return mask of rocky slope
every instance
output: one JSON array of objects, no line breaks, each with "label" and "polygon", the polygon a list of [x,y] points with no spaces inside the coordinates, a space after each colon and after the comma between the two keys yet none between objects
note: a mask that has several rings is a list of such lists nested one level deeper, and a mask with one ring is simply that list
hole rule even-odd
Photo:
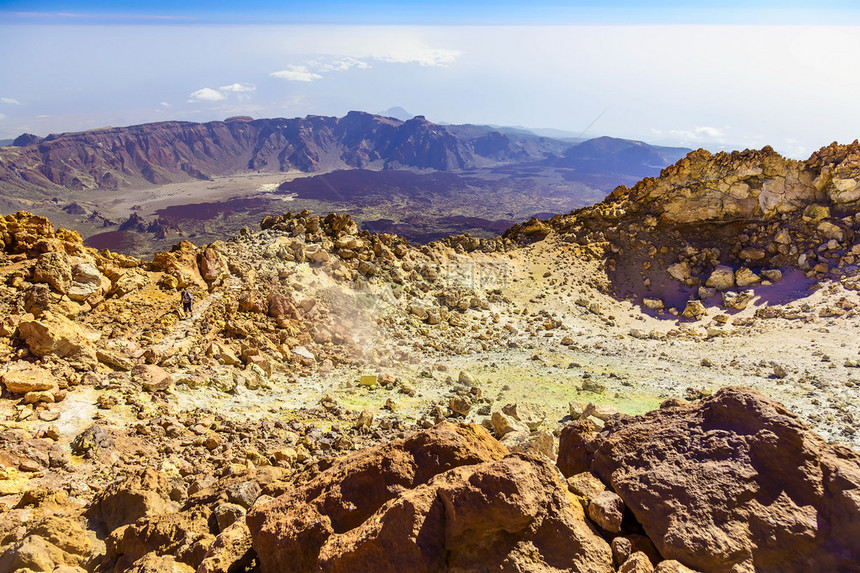
[{"label": "rocky slope", "polygon": [[[860,557],[860,457],[857,431],[859,295],[854,286],[855,205],[848,192],[857,181],[858,144],[825,148],[809,162],[789,162],[766,150],[733,155],[692,154],[656,178],[616,192],[602,204],[547,221],[529,221],[492,240],[460,236],[417,247],[397,236],[362,233],[346,215],[294,213],[266,217],[258,230],[200,247],[185,242],[149,261],[84,247],[79,235],[25,212],[0,218],[0,571],[324,571],[509,569],[523,571],[769,571],[852,570]],[[177,307],[183,288],[195,295],[194,313],[185,317]],[[784,180],[777,200],[759,200]],[[799,261],[808,252],[823,269]]]},{"label": "rocky slope", "polygon": [[544,222],[534,221],[512,228],[505,237],[528,241],[554,230],[567,241],[596,248],[606,253],[606,265],[619,293],[661,300],[684,311],[683,300],[689,297],[695,304],[690,313],[702,312],[694,301],[711,301],[719,294],[726,307],[740,309],[748,298],[747,287],[778,282],[785,272],[796,269],[811,279],[829,277],[848,282],[856,273],[860,247],[854,247],[854,233],[860,226],[860,219],[856,218],[860,197],[860,144],[832,145],[817,152],[804,162],[785,159],[769,148],[753,151],[711,154],[704,150],[695,151],[674,165],[663,170],[659,178],[645,178],[632,188],[619,187],[599,204]]}]

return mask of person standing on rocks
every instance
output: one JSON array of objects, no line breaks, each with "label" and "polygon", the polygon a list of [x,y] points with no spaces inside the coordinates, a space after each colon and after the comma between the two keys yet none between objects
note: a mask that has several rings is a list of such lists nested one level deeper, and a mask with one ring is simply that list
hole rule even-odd
[{"label": "person standing on rocks", "polygon": [[190,317],[192,313],[193,300],[193,296],[188,290],[184,290],[181,295],[181,300],[184,314],[186,318]]}]

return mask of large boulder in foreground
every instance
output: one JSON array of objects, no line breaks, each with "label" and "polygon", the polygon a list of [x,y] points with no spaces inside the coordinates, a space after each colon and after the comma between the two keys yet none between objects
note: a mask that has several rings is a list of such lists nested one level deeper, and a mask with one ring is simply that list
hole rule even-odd
[{"label": "large boulder in foreground", "polygon": [[827,444],[781,405],[748,388],[725,388],[700,403],[669,407],[633,418],[620,416],[609,421],[599,435],[582,424],[565,426],[560,439],[559,467],[567,474],[590,470],[612,487],[630,508],[665,560],[671,558],[699,571],[845,571],[855,569],[860,560],[860,454],[842,446]]},{"label": "large boulder in foreground", "polygon": [[513,454],[505,459],[456,468],[440,474],[425,484],[401,494],[384,505],[359,527],[330,537],[320,552],[318,569],[324,571],[350,572],[367,571],[396,573],[402,571],[502,571],[539,572],[552,571],[613,572],[610,546],[588,525],[581,505],[569,497],[550,461],[522,454]]},{"label": "large boulder in foreground", "polygon": [[422,433],[348,456],[304,485],[248,513],[247,519],[262,572],[291,571],[419,571],[507,569],[523,571],[554,571],[580,567],[582,571],[611,571],[611,552],[608,545],[587,525],[580,505],[571,502],[551,463],[517,455],[506,457],[508,451],[479,426],[442,424]]}]

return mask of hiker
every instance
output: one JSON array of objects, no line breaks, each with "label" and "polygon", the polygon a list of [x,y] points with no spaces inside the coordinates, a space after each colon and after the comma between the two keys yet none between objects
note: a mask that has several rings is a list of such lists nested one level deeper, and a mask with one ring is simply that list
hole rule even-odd
[{"label": "hiker", "polygon": [[184,290],[181,295],[181,300],[184,314],[187,318],[191,315],[192,311],[193,296],[188,290]]}]

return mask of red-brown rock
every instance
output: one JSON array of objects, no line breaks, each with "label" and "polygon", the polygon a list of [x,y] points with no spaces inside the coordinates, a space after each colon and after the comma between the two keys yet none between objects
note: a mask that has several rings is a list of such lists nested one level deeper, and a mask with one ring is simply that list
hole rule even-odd
[{"label": "red-brown rock", "polygon": [[459,467],[440,474],[425,484],[403,493],[383,506],[360,526],[340,534],[335,532],[321,549],[317,569],[326,572],[474,571],[501,571],[544,572],[551,571],[612,572],[612,560],[609,546],[587,523],[580,505],[568,496],[551,463],[546,459],[513,453],[504,459]]},{"label": "red-brown rock", "polygon": [[227,274],[227,268],[223,258],[214,248],[208,247],[199,255],[198,264],[201,276],[208,282],[212,282],[218,280]]},{"label": "red-brown rock", "polygon": [[91,515],[106,526],[109,531],[133,522],[142,517],[156,515],[175,510],[176,506],[169,498],[172,487],[167,476],[151,469],[146,469],[112,484],[99,494],[90,509]]},{"label": "red-brown rock", "polygon": [[456,467],[501,459],[508,451],[492,438],[484,428],[474,425],[452,425],[443,423],[427,431],[387,444],[353,454],[330,468],[305,485],[285,494],[272,503],[254,509],[248,514],[247,521],[253,537],[253,546],[259,557],[263,571],[313,571],[318,567],[321,551],[332,535],[341,534],[360,526],[386,503],[405,491],[426,483],[434,476]]},{"label": "red-brown rock", "polygon": [[611,486],[631,509],[663,557],[702,571],[834,571],[854,569],[860,561],[860,454],[844,447],[827,444],[779,404],[745,388],[725,388],[700,403],[666,408],[634,418],[611,420],[599,435],[569,430],[577,439],[561,440],[560,461],[590,459],[589,469]]}]

